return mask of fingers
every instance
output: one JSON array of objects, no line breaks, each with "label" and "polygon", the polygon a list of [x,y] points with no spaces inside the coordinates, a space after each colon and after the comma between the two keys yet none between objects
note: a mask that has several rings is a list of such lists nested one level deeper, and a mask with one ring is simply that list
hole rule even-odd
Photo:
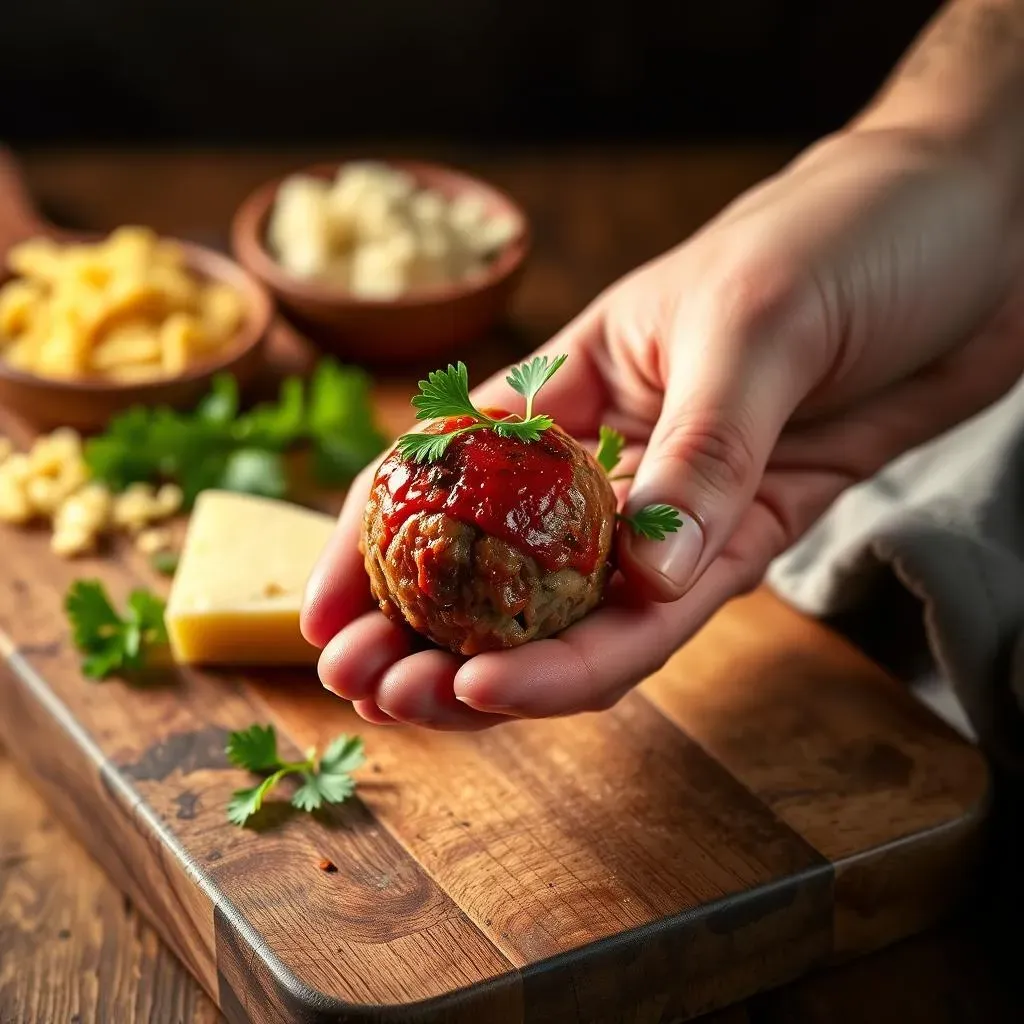
[{"label": "fingers", "polygon": [[300,628],[305,640],[321,649],[343,627],[374,606],[362,557],[358,548],[363,516],[371,483],[377,467],[376,462],[360,473],[351,486],[334,532],[307,582],[300,620]]},{"label": "fingers", "polygon": [[538,718],[604,710],[617,702],[624,694],[657,669],[691,636],[724,601],[745,588],[734,564],[727,562],[709,571],[685,598],[675,603],[610,603],[553,639],[532,643],[512,650],[479,655],[464,664],[454,679],[456,697],[471,707],[515,717]]},{"label": "fingers", "polygon": [[446,730],[476,730],[498,724],[502,717],[475,710],[456,700],[453,687],[454,678],[464,660],[444,651],[433,649],[415,651],[412,633],[387,619],[379,612],[371,612],[345,628],[329,643],[320,660],[319,671],[324,687],[352,702],[357,714],[373,724],[405,723]]},{"label": "fingers", "polygon": [[464,660],[448,652],[439,650],[425,650],[412,655],[391,667],[382,678],[376,694],[376,701],[379,708],[398,721],[436,729],[465,731],[481,729],[498,724],[500,717],[473,709],[457,700],[454,691],[454,679]]},{"label": "fingers", "polygon": [[414,637],[375,611],[347,627],[325,650],[321,663],[322,677],[327,688],[354,701],[356,712],[373,723],[402,722],[444,730],[478,730],[515,718],[537,718],[601,710],[612,705],[637,683],[660,667],[726,600],[754,586],[785,542],[785,531],[766,504],[753,503],[726,549],[684,598],[674,603],[638,602],[620,577],[612,583],[606,605],[554,638],[465,660],[436,649],[416,651]]},{"label": "fingers", "polygon": [[378,611],[371,611],[358,618],[339,631],[327,644],[321,654],[318,665],[318,672],[323,686],[339,696],[352,701],[359,701],[374,695],[382,677],[393,665],[413,653],[413,640],[411,631],[390,620]]},{"label": "fingers", "polygon": [[674,601],[687,592],[725,546],[752,501],[779,433],[814,380],[796,357],[789,335],[794,328],[782,304],[754,316],[744,315],[720,322],[724,328],[717,330],[692,321],[682,329],[693,333],[673,340],[663,407],[634,481],[625,510],[630,516],[649,504],[667,504],[679,509],[683,527],[661,540],[645,539],[623,524],[619,534],[619,564],[632,583],[653,600]]}]

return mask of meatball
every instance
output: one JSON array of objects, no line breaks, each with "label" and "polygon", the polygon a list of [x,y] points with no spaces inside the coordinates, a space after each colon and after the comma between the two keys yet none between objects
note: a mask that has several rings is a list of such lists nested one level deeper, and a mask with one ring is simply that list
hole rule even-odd
[{"label": "meatball", "polygon": [[[404,621],[436,643],[464,656],[514,646],[553,635],[584,616],[601,599],[615,523],[616,499],[606,475],[590,453],[555,425],[531,442],[502,437],[486,428],[455,436],[439,460],[422,464],[403,458],[395,449],[384,459],[375,476],[364,519],[361,546],[374,597],[385,614],[397,621]],[[472,422],[452,418],[430,424],[429,432],[446,433]]]}]

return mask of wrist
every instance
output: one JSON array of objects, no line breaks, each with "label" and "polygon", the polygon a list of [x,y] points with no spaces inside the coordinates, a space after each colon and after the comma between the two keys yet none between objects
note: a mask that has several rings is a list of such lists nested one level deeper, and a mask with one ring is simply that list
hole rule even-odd
[{"label": "wrist", "polygon": [[1015,211],[1024,207],[1024,0],[957,0],[943,10],[907,55],[876,99],[849,126],[854,130],[902,130],[978,164]]}]

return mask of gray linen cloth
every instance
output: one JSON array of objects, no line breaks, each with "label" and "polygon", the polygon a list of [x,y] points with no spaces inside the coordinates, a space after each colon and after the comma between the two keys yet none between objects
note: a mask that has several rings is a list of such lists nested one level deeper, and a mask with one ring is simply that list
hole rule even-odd
[{"label": "gray linen cloth", "polygon": [[767,580],[779,595],[807,614],[829,618],[867,651],[909,681],[927,703],[1016,774],[1024,772],[1024,378],[1007,396],[975,417],[929,443],[902,455],[871,479],[845,492],[804,538],[771,565]]}]

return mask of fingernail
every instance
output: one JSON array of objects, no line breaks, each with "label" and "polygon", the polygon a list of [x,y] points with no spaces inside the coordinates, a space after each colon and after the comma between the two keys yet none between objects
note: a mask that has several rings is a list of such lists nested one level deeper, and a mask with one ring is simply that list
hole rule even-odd
[{"label": "fingernail", "polygon": [[462,695],[456,693],[455,696],[458,701],[475,710],[486,713],[503,714],[513,714],[515,710],[512,705],[504,705],[492,704],[484,705],[477,703]]},{"label": "fingernail", "polygon": [[690,515],[680,512],[681,526],[676,532],[668,534],[661,540],[633,537],[632,542],[633,556],[667,579],[674,587],[685,589],[696,569],[701,556],[704,544],[703,532],[698,522]]}]

